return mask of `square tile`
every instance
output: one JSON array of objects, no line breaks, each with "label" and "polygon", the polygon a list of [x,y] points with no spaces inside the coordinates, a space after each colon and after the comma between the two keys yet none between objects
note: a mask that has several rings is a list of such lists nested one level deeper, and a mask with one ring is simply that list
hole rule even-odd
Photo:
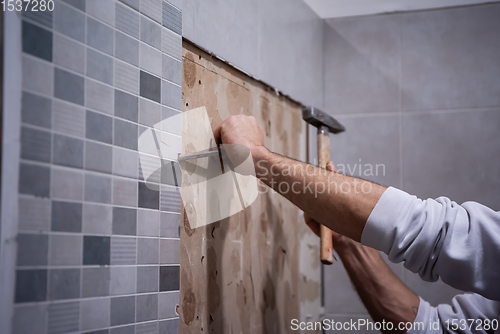
[{"label": "square tile", "polygon": [[180,10],[172,5],[166,1],[162,1],[162,22],[163,26],[169,29],[177,34],[182,35],[182,14]]},{"label": "square tile", "polygon": [[48,306],[48,330],[49,334],[58,334],[71,333],[79,330],[79,322],[80,306],[79,302],[68,302],[64,303],[55,303]]},{"label": "square tile", "polygon": [[167,55],[163,54],[162,59],[162,78],[182,86],[182,63],[178,60]]},{"label": "square tile", "polygon": [[99,267],[95,268],[82,268],[82,298],[90,297],[107,296],[109,295],[110,273],[110,267]]},{"label": "square tile", "polygon": [[138,185],[136,180],[127,179],[123,178],[113,178],[113,204],[123,206],[136,207],[138,200]]},{"label": "square tile", "polygon": [[138,209],[138,220],[137,235],[142,236],[147,236],[158,237],[159,235],[160,212],[152,210]]},{"label": "square tile", "polygon": [[86,79],[86,83],[85,94],[86,92],[85,101],[86,101],[85,105],[89,108],[111,115],[113,114],[113,97],[114,91],[112,87],[103,84],[94,80]]},{"label": "square tile", "polygon": [[140,4],[140,0],[118,0],[120,1],[125,4],[126,4],[131,7],[137,10],[139,10]]},{"label": "square tile", "polygon": [[182,109],[182,90],[180,86],[171,83],[163,80],[162,83],[162,104],[175,109],[180,110]]},{"label": "square tile", "polygon": [[134,150],[137,150],[138,142],[137,137],[138,139],[138,127],[136,124],[118,119],[114,119],[114,139],[113,143],[118,146]]},{"label": "square tile", "polygon": [[53,12],[48,10],[42,11],[33,11],[30,10],[26,11],[22,11],[22,17],[30,20],[40,24],[49,28],[52,28],[53,22]]},{"label": "square tile", "polygon": [[63,5],[59,5],[54,7],[54,30],[59,32],[67,36],[77,40],[83,43],[85,42],[85,15],[81,12],[69,6]]},{"label": "square tile", "polygon": [[54,76],[55,80],[54,96],[63,100],[77,104],[84,105],[84,78],[80,76],[74,74],[60,69],[59,68],[55,68]]},{"label": "square tile", "polygon": [[156,102],[161,103],[161,79],[145,72],[140,71],[140,96],[147,98]]},{"label": "square tile", "polygon": [[140,23],[141,26],[140,31],[140,40],[159,50],[161,47],[161,25],[152,20],[145,16],[141,16]]},{"label": "square tile", "polygon": [[136,334],[135,329],[135,325],[128,325],[130,326],[125,326],[113,328],[110,329],[110,333],[108,334]]},{"label": "square tile", "polygon": [[51,135],[49,132],[23,127],[21,129],[21,158],[29,160],[39,161],[44,162],[50,162],[51,148]]},{"label": "square tile", "polygon": [[131,296],[129,297],[119,297],[111,299],[111,320],[110,322],[111,326],[121,325],[135,322],[135,296]]},{"label": "square tile", "polygon": [[112,207],[105,205],[84,203],[83,206],[82,225],[82,229],[83,233],[98,234],[102,234],[107,235],[111,234],[112,220]]},{"label": "square tile", "polygon": [[168,107],[162,106],[162,131],[177,135],[182,137],[182,113],[179,111]]},{"label": "square tile", "polygon": [[136,297],[136,321],[138,322],[156,320],[158,319],[158,294],[149,294],[147,295],[140,295]]},{"label": "square tile", "polygon": [[33,302],[37,302],[44,301],[47,299],[47,269],[37,269],[35,270],[16,270],[15,303]]},{"label": "square tile", "polygon": [[22,25],[22,48],[23,52],[27,53],[50,62],[52,62],[52,55],[53,37],[52,32],[41,28],[23,20]]},{"label": "square tile", "polygon": [[41,93],[49,96],[53,96],[54,84],[54,69],[53,65],[40,60],[31,58],[29,57],[23,56],[22,65],[22,84],[23,88],[30,90],[34,92]]},{"label": "square tile", "polygon": [[140,43],[139,49],[140,51],[140,68],[153,74],[157,76],[162,76],[162,55],[160,51],[144,43]]},{"label": "square tile", "polygon": [[162,333],[178,333],[179,331],[179,319],[168,319],[170,320],[160,321],[159,324],[159,332]]},{"label": "square tile", "polygon": [[83,261],[83,265],[110,265],[110,237],[92,236],[84,236]]},{"label": "square tile", "polygon": [[52,198],[64,199],[71,200],[82,200],[83,188],[83,172],[76,170],[71,170],[59,168],[51,167],[50,186],[50,193]]},{"label": "square tile", "polygon": [[166,319],[178,317],[175,310],[177,305],[179,304],[179,292],[168,292],[164,293],[160,293],[158,296],[159,302],[159,315],[160,319]]},{"label": "square tile", "polygon": [[115,21],[115,0],[86,0],[86,10],[87,14],[96,18],[112,26]]},{"label": "square tile", "polygon": [[128,235],[136,235],[137,226],[137,210],[135,209],[124,208],[114,207],[113,210],[113,234]]},{"label": "square tile", "polygon": [[53,151],[53,163],[66,166],[78,168],[83,168],[83,140],[73,138],[60,135],[54,134]]},{"label": "square tile", "polygon": [[181,60],[182,58],[182,37],[179,35],[166,28],[162,28],[162,51],[175,58]]},{"label": "square tile", "polygon": [[[137,324],[136,327],[136,334],[158,334],[158,322],[156,321],[152,321],[154,322],[143,323]],[[137,315],[138,317],[139,315],[139,310]]]},{"label": "square tile", "polygon": [[111,265],[136,265],[137,249],[137,243],[136,238],[128,237],[122,237],[113,236],[111,239]]},{"label": "square tile", "polygon": [[80,266],[82,263],[82,258],[83,240],[81,235],[54,235],[54,234],[50,236],[50,251],[49,264],[52,266]]},{"label": "square tile", "polygon": [[158,104],[150,100],[141,98],[139,102],[139,123],[152,127],[158,124],[161,120],[161,106]]},{"label": "square tile", "polygon": [[86,75],[89,77],[105,83],[111,85],[113,84],[113,58],[91,49],[87,48],[86,58],[87,60]]},{"label": "square tile", "polygon": [[[140,160],[139,171],[139,176],[140,180],[146,180],[149,186],[160,182],[160,178],[161,168],[162,167],[160,158],[157,156],[153,156],[143,153],[147,153],[149,152],[139,153]],[[154,187],[158,190],[158,185]]]},{"label": "square tile", "polygon": [[111,270],[110,295],[117,295],[134,294],[136,291],[136,267],[117,267],[113,266]]},{"label": "square tile", "polygon": [[51,229],[52,231],[67,232],[72,232],[76,233],[81,232],[82,228],[82,204],[80,203],[53,201],[52,204],[52,220]]},{"label": "square tile", "polygon": [[179,290],[179,266],[161,266],[160,269],[159,275],[160,287],[160,291],[175,291]]},{"label": "square tile", "polygon": [[27,194],[42,197],[49,197],[50,187],[50,171],[49,167],[33,165],[21,163],[20,167],[19,184],[19,192],[22,194]]},{"label": "square tile", "polygon": [[139,182],[139,201],[138,206],[144,208],[154,209],[158,210],[159,208],[159,191],[148,188],[147,185],[143,182]]},{"label": "square tile", "polygon": [[86,36],[87,40],[87,45],[92,47],[105,53],[112,56],[113,54],[113,29],[100,22],[89,17],[87,17],[87,32]]},{"label": "square tile", "polygon": [[158,266],[150,266],[146,267],[142,266],[137,268],[137,293],[158,292],[159,284],[159,271]]},{"label": "square tile", "polygon": [[115,59],[115,87],[126,91],[135,94],[139,94],[139,70],[138,68],[121,61]]},{"label": "square tile", "polygon": [[54,63],[60,66],[82,74],[84,73],[85,59],[85,47],[71,39],[65,37],[57,34],[54,37]]},{"label": "square tile", "polygon": [[171,212],[180,213],[181,205],[181,199],[179,189],[174,187],[168,186],[161,186],[161,196],[160,207],[161,211],[166,211]]},{"label": "square tile", "polygon": [[91,330],[95,329],[108,327],[110,322],[110,298],[104,298],[102,299],[86,300],[82,300],[80,306],[80,320],[81,318],[80,329],[83,330]]},{"label": "square tile", "polygon": [[42,266],[47,265],[48,261],[48,235],[38,234],[17,234],[17,266]]},{"label": "square tile", "polygon": [[140,14],[128,7],[118,2],[117,2],[115,6],[116,10],[115,24],[115,28],[125,33],[138,39],[139,38]]},{"label": "square tile", "polygon": [[97,113],[87,110],[86,115],[86,138],[102,142],[109,144],[112,144],[112,137],[113,129],[112,118],[108,116]]},{"label": "square tile", "polygon": [[48,300],[74,299],[80,297],[80,269],[50,269],[49,272],[49,287]]},{"label": "square tile", "polygon": [[[14,334],[47,334],[47,305],[29,305],[31,306],[16,307],[14,308],[13,331]],[[29,321],[25,320],[29,319]]]},{"label": "square tile", "polygon": [[86,0],[62,0],[65,2],[84,12],[86,8],[85,3]]},{"label": "square tile", "polygon": [[85,111],[83,108],[72,103],[63,102],[58,100],[53,101],[53,108],[52,127],[54,131],[63,134],[80,137],[84,137],[85,130]]},{"label": "square tile", "polygon": [[115,90],[115,100],[114,107],[115,113],[114,111],[115,116],[123,118],[134,122],[138,122],[138,97],[132,95],[127,93],[120,90]]},{"label": "square tile", "polygon": [[139,42],[136,40],[118,31],[115,31],[115,57],[128,63],[135,66],[139,66]]},{"label": "square tile", "polygon": [[137,260],[138,264],[159,264],[159,239],[149,238],[138,238],[137,242],[138,244],[138,249]]},{"label": "square tile", "polygon": [[161,0],[140,0],[140,10],[143,14],[160,23],[161,23],[161,13],[162,9],[161,4]]},{"label": "square tile", "polygon": [[85,174],[85,200],[90,202],[94,202],[107,204],[111,204],[111,177],[91,174]]},{"label": "square tile", "polygon": [[51,201],[47,199],[29,197],[27,198],[19,197],[18,202],[18,227],[20,231],[31,231],[36,232],[45,231],[49,231],[51,220],[50,213]]},{"label": "square tile", "polygon": [[174,240],[160,239],[160,264],[180,264],[180,240]]},{"label": "square tile", "polygon": [[181,215],[179,214],[173,213],[161,212],[160,233],[160,237],[176,238],[180,238],[180,229]]},{"label": "square tile", "polygon": [[23,123],[34,125],[45,128],[49,129],[51,128],[52,100],[44,97],[26,92],[22,92],[22,110],[21,119]]},{"label": "square tile", "polygon": [[87,170],[91,170],[106,173],[112,173],[112,147],[105,145],[88,141],[85,144],[85,167]]},{"label": "square tile", "polygon": [[138,173],[138,153],[134,151],[129,150],[116,147],[113,147],[113,174],[127,177],[136,178]]}]

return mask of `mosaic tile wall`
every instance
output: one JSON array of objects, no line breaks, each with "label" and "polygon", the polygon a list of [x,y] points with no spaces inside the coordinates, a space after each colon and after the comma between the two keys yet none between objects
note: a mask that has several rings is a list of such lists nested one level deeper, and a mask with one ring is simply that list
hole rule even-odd
[{"label": "mosaic tile wall", "polygon": [[[150,190],[144,183],[138,157],[138,136],[155,124],[179,112],[181,108],[181,37],[182,17],[178,1],[173,4],[163,0],[66,0],[55,2],[54,12],[22,13],[22,58],[23,76],[20,177],[19,182],[19,224],[15,290],[14,333],[24,334],[81,333],[178,333],[178,319],[174,308],[178,303],[180,198],[177,187],[162,185],[161,192]],[[180,136],[171,133],[171,142],[180,142]]]}]

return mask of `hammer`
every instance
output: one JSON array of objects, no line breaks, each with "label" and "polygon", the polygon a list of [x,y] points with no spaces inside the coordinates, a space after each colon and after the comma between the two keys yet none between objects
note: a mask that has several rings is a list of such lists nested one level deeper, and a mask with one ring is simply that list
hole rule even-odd
[{"label": "hammer", "polygon": [[[314,107],[304,107],[302,110],[302,115],[304,120],[318,129],[317,134],[318,167],[322,168],[326,168],[327,164],[330,160],[330,139],[329,134],[330,132],[336,134],[345,131],[345,127],[341,125],[338,121],[324,112]],[[333,252],[332,231],[323,225],[320,225],[320,258],[322,263],[329,265],[333,263]]]}]

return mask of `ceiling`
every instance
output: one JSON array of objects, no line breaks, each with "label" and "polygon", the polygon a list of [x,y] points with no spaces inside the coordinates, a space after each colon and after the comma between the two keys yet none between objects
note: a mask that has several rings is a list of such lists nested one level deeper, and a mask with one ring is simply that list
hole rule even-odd
[{"label": "ceiling", "polygon": [[496,0],[487,1],[481,0],[304,0],[312,9],[319,16],[324,19],[377,14],[431,9],[487,3],[500,1]]}]

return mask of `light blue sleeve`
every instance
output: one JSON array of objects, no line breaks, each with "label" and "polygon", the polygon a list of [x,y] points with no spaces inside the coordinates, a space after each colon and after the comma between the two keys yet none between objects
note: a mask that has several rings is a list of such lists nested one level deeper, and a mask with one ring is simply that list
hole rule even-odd
[{"label": "light blue sleeve", "polygon": [[500,212],[496,212],[478,203],[468,202],[460,205],[444,197],[433,199],[421,200],[402,191],[391,187],[386,190],[373,210],[366,224],[361,239],[362,244],[385,252],[393,263],[404,261],[404,266],[411,271],[419,274],[421,278],[427,281],[435,281],[441,277],[442,281],[451,286],[464,291],[476,292],[489,299],[500,300]]}]

